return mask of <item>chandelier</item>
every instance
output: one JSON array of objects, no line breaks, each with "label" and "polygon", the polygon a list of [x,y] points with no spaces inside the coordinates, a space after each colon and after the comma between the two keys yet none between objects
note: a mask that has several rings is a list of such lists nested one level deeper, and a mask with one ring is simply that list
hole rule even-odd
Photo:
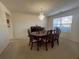
[{"label": "chandelier", "polygon": [[39,18],[40,20],[44,20],[45,16],[42,10],[42,7],[39,15]]}]

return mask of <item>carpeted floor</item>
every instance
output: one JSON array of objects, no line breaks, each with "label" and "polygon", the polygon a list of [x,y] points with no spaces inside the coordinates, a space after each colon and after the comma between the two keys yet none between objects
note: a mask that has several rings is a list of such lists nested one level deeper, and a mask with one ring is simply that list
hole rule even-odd
[{"label": "carpeted floor", "polygon": [[47,52],[44,47],[41,47],[39,51],[36,50],[36,48],[35,46],[33,50],[30,50],[30,48],[28,44],[28,39],[24,40],[25,39],[18,39],[16,40],[11,40],[10,44],[8,46],[0,56],[0,59],[78,59],[79,55],[79,44],[75,42],[68,40],[64,39],[60,39],[60,45],[59,46],[55,43],[54,49],[53,47],[52,49],[49,45],[48,50]]}]

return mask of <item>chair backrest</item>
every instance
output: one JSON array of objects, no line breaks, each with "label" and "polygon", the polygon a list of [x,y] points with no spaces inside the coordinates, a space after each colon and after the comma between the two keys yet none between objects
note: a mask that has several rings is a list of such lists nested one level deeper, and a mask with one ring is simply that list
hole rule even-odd
[{"label": "chair backrest", "polygon": [[30,30],[29,29],[27,31],[29,37],[30,33]]},{"label": "chair backrest", "polygon": [[35,36],[34,36],[31,34],[29,34],[30,41],[36,40]]},{"label": "chair backrest", "polygon": [[31,28],[31,32],[36,32],[44,30],[44,28],[40,26],[31,26],[30,30]]},{"label": "chair backrest", "polygon": [[60,34],[61,32],[60,28],[58,27],[56,27],[55,31],[56,29],[56,33]]},{"label": "chair backrest", "polygon": [[47,30],[47,34],[52,34],[52,30]]},{"label": "chair backrest", "polygon": [[30,39],[31,42],[33,39],[33,35],[31,35],[31,33],[29,29],[28,30],[28,36]]},{"label": "chair backrest", "polygon": [[59,39],[60,34],[60,30],[56,29],[55,31],[54,29],[54,39]]},{"label": "chair backrest", "polygon": [[53,38],[52,31],[54,30],[47,30],[47,35],[49,40],[52,40]]}]

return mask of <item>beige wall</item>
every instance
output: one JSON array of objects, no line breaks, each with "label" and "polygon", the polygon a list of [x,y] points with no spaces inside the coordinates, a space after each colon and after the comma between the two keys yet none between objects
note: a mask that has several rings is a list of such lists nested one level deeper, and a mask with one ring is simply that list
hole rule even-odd
[{"label": "beige wall", "polygon": [[0,2],[0,53],[5,49],[9,42],[9,39],[13,37],[10,37],[10,35],[11,35],[7,26],[6,20],[6,16],[5,13],[6,13],[10,14],[6,7]]},{"label": "beige wall", "polygon": [[53,27],[52,23],[53,25],[53,17],[49,16],[51,17],[47,17],[47,27],[48,29],[52,29]]},{"label": "beige wall", "polygon": [[27,14],[21,13],[13,13],[13,15],[12,16],[14,17],[12,17],[13,21],[14,35],[15,39],[26,39],[27,37],[27,29],[31,27],[29,26],[39,25],[43,27],[47,26],[46,25],[46,19],[42,21],[38,19],[38,16],[36,15]]},{"label": "beige wall", "polygon": [[73,17],[72,21],[71,32],[67,33],[62,33],[61,36],[62,37],[65,39],[69,39],[74,41],[79,42],[79,7],[74,9],[73,9],[65,12],[54,15],[53,15],[51,20],[53,20],[53,18],[55,18],[67,16],[72,15]]}]

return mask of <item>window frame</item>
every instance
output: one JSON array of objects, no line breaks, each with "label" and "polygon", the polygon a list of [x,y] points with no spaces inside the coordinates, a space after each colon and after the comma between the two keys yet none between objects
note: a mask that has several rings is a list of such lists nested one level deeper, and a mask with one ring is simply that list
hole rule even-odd
[{"label": "window frame", "polygon": [[[68,29],[69,27],[69,31],[62,31],[63,32],[71,32],[71,28],[72,22],[72,15],[69,16],[66,16],[57,18],[53,18],[53,27],[54,29],[56,25],[59,25],[60,29],[62,30],[62,26],[65,25],[69,25]],[[67,24],[63,23],[62,25],[62,21],[64,17],[65,19],[67,17],[71,17],[71,23],[65,23]],[[56,19],[59,19],[60,23],[61,24],[54,24],[54,20]]]}]

